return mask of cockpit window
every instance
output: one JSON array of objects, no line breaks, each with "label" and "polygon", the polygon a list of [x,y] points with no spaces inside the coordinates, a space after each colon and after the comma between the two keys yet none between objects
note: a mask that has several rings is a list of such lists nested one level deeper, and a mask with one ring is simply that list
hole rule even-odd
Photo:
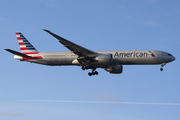
[{"label": "cockpit window", "polygon": [[168,56],[173,56],[170,54],[168,54]]}]

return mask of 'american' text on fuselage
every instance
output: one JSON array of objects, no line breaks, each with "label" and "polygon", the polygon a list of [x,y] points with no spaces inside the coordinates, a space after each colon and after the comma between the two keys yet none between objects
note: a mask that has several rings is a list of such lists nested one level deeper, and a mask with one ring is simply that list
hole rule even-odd
[{"label": "'american' text on fuselage", "polygon": [[114,55],[114,57],[148,57],[148,55],[151,55],[147,53],[149,52],[125,52],[127,53],[123,52],[125,53],[118,52],[120,53],[116,52]]}]

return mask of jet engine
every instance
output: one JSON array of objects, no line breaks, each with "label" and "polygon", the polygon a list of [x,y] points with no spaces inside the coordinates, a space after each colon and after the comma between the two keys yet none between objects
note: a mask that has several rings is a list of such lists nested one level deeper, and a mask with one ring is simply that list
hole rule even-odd
[{"label": "jet engine", "polygon": [[107,65],[111,64],[112,58],[112,54],[99,54],[96,58],[95,56],[95,60],[99,62],[97,63],[103,65]]},{"label": "jet engine", "polygon": [[121,74],[123,70],[123,66],[121,65],[118,65],[114,66],[109,66],[108,68],[104,69],[112,74]]}]

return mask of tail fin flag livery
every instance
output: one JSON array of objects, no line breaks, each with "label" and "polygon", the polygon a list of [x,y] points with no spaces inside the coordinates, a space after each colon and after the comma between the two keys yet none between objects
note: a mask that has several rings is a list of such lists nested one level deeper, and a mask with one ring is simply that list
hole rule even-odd
[{"label": "tail fin flag livery", "polygon": [[4,49],[7,51],[15,55],[14,58],[23,61],[40,64],[52,66],[70,66],[68,65],[76,66],[80,66],[82,70],[92,69],[91,70],[93,71],[88,73],[89,76],[96,75],[98,75],[97,68],[101,68],[112,74],[121,74],[123,71],[123,65],[156,65],[160,64],[161,66],[160,70],[162,71],[163,69],[162,67],[167,63],[171,62],[175,60],[175,57],[169,53],[161,51],[155,50],[146,50],[118,51],[93,51],[85,48],[72,42],[57,35],[48,30],[43,29],[43,30],[59,40],[60,43],[65,47],[71,51],[67,52],[38,52],[28,40],[19,32],[16,33],[16,35],[21,52],[22,53],[9,49]]},{"label": "tail fin flag livery", "polygon": [[21,52],[22,53],[9,49],[4,49],[7,51],[13,54],[15,54],[14,58],[16,59],[25,60],[38,59],[42,59],[41,55],[40,57],[39,54],[39,53],[33,46],[22,34],[23,33],[17,32],[16,35],[18,42]]},{"label": "tail fin flag livery", "polygon": [[39,53],[38,52],[33,46],[22,34],[23,33],[17,32],[16,35],[19,45],[21,52],[21,53],[32,56],[39,56]]}]

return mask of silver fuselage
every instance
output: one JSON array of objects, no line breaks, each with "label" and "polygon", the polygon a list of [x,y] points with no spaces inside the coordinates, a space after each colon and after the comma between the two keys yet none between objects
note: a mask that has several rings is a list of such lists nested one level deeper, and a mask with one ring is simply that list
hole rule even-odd
[{"label": "silver fuselage", "polygon": [[[166,63],[170,62],[176,59],[170,54],[166,52],[153,50],[150,51],[154,54],[153,55],[148,51],[150,50],[134,50],[132,51],[94,51],[100,54],[112,54],[112,60],[110,65],[105,65],[105,64],[100,66],[95,62],[90,63],[91,65],[95,65],[97,67],[105,67],[115,65],[152,65]],[[69,52],[39,52],[39,55],[44,59],[25,60],[29,62],[36,63],[46,65],[54,66],[73,65],[80,65],[78,61],[77,60],[78,55],[73,54],[75,53]],[[22,60],[22,57],[15,55],[14,58],[17,59]]]}]

